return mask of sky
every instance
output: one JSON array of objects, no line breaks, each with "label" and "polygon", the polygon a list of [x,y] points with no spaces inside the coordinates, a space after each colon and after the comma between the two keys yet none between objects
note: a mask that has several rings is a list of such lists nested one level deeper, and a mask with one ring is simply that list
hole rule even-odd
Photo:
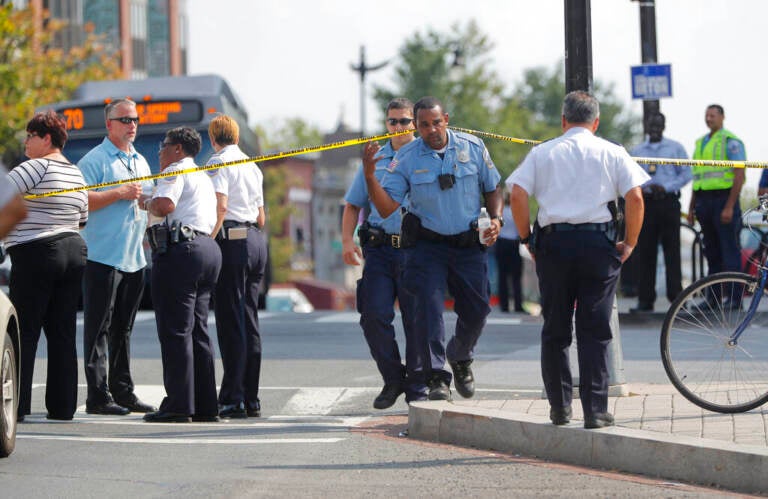
[{"label": "sky", "polygon": [[[428,0],[405,2],[380,2],[353,0],[218,0],[187,0],[189,23],[188,73],[195,74],[219,73],[229,81],[248,109],[251,124],[267,124],[299,116],[325,133],[335,129],[340,117],[354,130],[360,129],[360,77],[349,65],[358,63],[360,47],[365,46],[367,64],[393,60],[386,68],[367,74],[366,132],[378,132],[383,115],[370,97],[373,84],[392,87],[393,68],[399,48],[412,34],[430,29],[447,34],[453,25],[473,19],[494,45],[490,60],[509,93],[521,80],[525,69],[542,66],[552,69],[564,59],[564,0]],[[658,62],[672,64],[672,97],[661,100],[661,109],[667,118],[666,136],[682,143],[690,156],[696,139],[708,131],[704,122],[705,107],[714,102],[725,108],[725,126],[744,141],[748,160],[768,161],[768,143],[761,134],[768,102],[762,91],[766,86],[768,68],[763,53],[768,4],[765,0],[656,0],[657,46]],[[642,113],[642,101],[631,99],[630,67],[641,63],[638,2],[628,0],[591,0],[593,79],[615,84],[615,95],[640,117]],[[748,172],[748,186],[756,186],[759,170]],[[520,138],[515,129],[489,131]]]}]

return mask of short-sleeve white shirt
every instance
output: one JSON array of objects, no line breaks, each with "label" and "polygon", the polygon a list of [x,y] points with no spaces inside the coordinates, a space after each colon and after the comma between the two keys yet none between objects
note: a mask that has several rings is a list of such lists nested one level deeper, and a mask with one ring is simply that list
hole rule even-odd
[{"label": "short-sleeve white shirt", "polygon": [[629,190],[645,183],[650,177],[629,155],[624,148],[594,135],[590,130],[578,126],[570,129],[558,138],[545,142],[533,148],[523,162],[505,181],[510,190],[515,184],[537,199],[539,205],[538,222],[541,227],[555,223],[601,223],[610,221],[612,216],[606,204],[626,194]]},{"label": "short-sleeve white shirt", "polygon": [[[216,169],[209,172],[216,192],[227,196],[227,212],[224,218],[228,220],[233,220],[239,222],[256,222],[260,207],[264,206],[263,185],[263,174],[256,163],[248,163],[240,165]],[[210,165],[230,162],[249,158],[236,145],[228,145],[212,156],[207,164]]]},{"label": "short-sleeve white shirt", "polygon": [[[174,204],[176,209],[167,216],[167,222],[170,227],[175,220],[193,229],[210,235],[216,223],[216,198],[213,185],[207,173],[202,170],[175,176],[165,177],[158,179],[157,188],[153,198],[169,198]],[[192,158],[187,157],[169,166],[162,173],[169,173],[186,169],[197,168]]]}]

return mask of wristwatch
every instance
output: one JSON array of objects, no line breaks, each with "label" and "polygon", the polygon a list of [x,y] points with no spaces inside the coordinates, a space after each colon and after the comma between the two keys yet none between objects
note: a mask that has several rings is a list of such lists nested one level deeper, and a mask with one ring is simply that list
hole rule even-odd
[{"label": "wristwatch", "polygon": [[502,216],[500,215],[495,215],[490,217],[492,220],[495,219],[499,221],[500,227],[503,227],[504,225],[504,220]]},{"label": "wristwatch", "polygon": [[525,245],[529,243],[531,235],[530,236],[530,232],[529,235],[524,238],[521,238],[520,241],[521,244]]}]

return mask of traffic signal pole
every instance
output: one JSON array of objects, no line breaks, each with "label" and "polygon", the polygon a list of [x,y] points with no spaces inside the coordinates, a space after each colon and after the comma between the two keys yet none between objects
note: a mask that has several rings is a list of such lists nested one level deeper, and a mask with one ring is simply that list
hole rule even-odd
[{"label": "traffic signal pole", "polygon": [[[641,56],[643,64],[657,64],[656,18],[655,20],[655,0],[630,0],[637,1],[639,6],[641,45]],[[643,100],[643,121],[645,134],[647,132],[647,122],[649,117],[660,111],[660,100]]]}]

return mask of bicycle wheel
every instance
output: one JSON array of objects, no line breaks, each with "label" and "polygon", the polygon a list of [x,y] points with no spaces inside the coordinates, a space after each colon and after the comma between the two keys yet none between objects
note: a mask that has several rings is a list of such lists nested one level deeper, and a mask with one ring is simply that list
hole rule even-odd
[{"label": "bicycle wheel", "polygon": [[[757,289],[757,279],[747,274],[732,272],[712,274],[692,284],[671,304],[664,321],[660,341],[662,361],[669,379],[679,392],[697,406],[716,412],[733,413],[748,411],[768,401],[768,302],[765,298],[766,290]],[[761,303],[749,324],[734,346],[729,344],[731,335],[747,316],[747,311],[755,291],[763,294]]]}]

